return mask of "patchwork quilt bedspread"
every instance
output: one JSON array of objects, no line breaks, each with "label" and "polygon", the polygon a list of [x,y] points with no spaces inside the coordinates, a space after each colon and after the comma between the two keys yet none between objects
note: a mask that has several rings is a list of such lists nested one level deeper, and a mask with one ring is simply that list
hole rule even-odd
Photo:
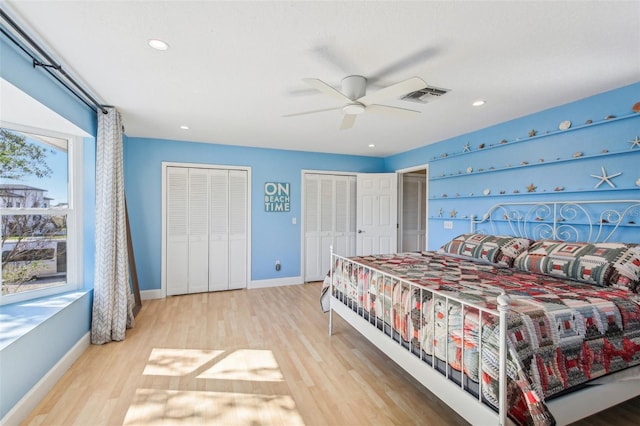
[{"label": "patchwork quilt bedspread", "polygon": [[[508,317],[508,393],[509,415],[517,424],[553,424],[554,420],[544,404],[545,399],[568,391],[601,376],[640,364],[640,297],[636,294],[610,287],[601,287],[543,275],[534,274],[434,252],[421,252],[351,258],[365,267],[339,261],[334,267],[334,287],[364,310],[370,317],[388,325],[415,349],[444,360],[448,357],[451,368],[462,372],[474,382],[481,382],[482,396],[491,404],[497,407],[499,329],[496,318],[486,313],[480,316],[477,306],[497,310],[496,298],[503,290],[512,298]],[[464,303],[449,302],[429,289],[456,297]],[[406,280],[419,286],[410,286],[397,278]]]}]

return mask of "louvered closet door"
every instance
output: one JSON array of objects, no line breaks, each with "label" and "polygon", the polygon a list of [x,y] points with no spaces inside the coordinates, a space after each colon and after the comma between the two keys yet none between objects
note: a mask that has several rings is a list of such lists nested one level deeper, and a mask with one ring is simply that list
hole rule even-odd
[{"label": "louvered closet door", "polygon": [[167,296],[188,293],[188,169],[176,167],[167,167],[166,176],[166,264],[166,278]]},{"label": "louvered closet door", "polygon": [[226,290],[229,288],[229,185],[229,174],[228,170],[210,170],[210,222],[209,245],[209,291]]},{"label": "louvered closet door", "polygon": [[248,193],[248,175],[246,171],[242,170],[229,170],[229,244],[228,248],[229,258],[229,289],[233,289],[246,288],[248,279],[247,272],[248,214],[247,213],[248,207],[247,203]]},{"label": "louvered closet door", "polygon": [[248,170],[232,170],[209,167],[178,167],[168,166],[166,172],[166,233],[167,249],[165,258],[167,295],[172,295],[242,288],[247,288],[249,203]]},{"label": "louvered closet door", "polygon": [[330,255],[331,245],[334,245],[334,250],[336,250],[335,241],[335,221],[336,213],[335,190],[335,177],[330,175],[321,175],[320,182],[320,245],[319,250],[320,256],[320,267],[321,277],[323,280],[330,268]]},{"label": "louvered closet door", "polygon": [[304,218],[305,234],[304,238],[305,252],[305,282],[320,280],[322,275],[321,268],[320,239],[319,228],[320,230],[320,219],[319,176],[307,174],[304,181],[305,200],[304,213]]},{"label": "louvered closet door", "polygon": [[[337,176],[335,179],[335,212],[334,251],[338,254],[344,256],[351,256],[355,255],[356,234],[356,198],[355,194],[356,182],[355,176]],[[329,259],[323,267],[327,267],[331,264]]]},{"label": "louvered closet door", "polygon": [[306,174],[304,183],[305,199],[304,211],[305,223],[305,282],[323,280],[330,268],[330,246],[333,245],[335,253],[345,256],[355,256],[356,230],[356,217],[355,213],[356,203],[356,176],[348,176],[321,174]]},{"label": "louvered closet door", "polygon": [[210,171],[206,169],[202,169],[190,168],[189,173],[189,264],[189,280],[188,293],[205,292],[209,290],[209,175]]}]

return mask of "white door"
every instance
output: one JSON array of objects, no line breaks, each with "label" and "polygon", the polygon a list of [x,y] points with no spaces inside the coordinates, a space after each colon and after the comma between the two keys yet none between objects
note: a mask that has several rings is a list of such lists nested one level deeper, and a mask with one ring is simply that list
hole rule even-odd
[{"label": "white door", "polygon": [[188,169],[180,167],[166,167],[166,256],[165,265],[167,289],[167,296],[188,293],[188,176]]},{"label": "white door", "polygon": [[166,167],[166,188],[165,227],[166,252],[164,257],[165,277],[167,295],[173,295],[242,288],[247,288],[249,255],[249,195],[248,180],[249,172],[245,170],[231,170],[209,167],[190,167],[170,166]]},{"label": "white door", "polygon": [[192,293],[205,292],[209,290],[209,184],[209,170],[192,168],[189,171],[189,215],[189,240],[188,264],[189,276],[188,293]]},{"label": "white door", "polygon": [[305,277],[304,282],[321,280],[322,272],[321,273],[320,232],[320,204],[321,206],[319,183],[319,175],[304,175],[304,229]]},{"label": "white door", "polygon": [[209,291],[228,290],[229,274],[229,254],[228,250],[229,244],[229,183],[228,170],[210,170],[210,210],[209,255],[208,265],[209,281]]},{"label": "white door", "polygon": [[229,244],[228,248],[229,264],[229,281],[228,288],[232,289],[247,288],[248,236],[248,179],[247,172],[243,170],[229,170]]},{"label": "white door", "polygon": [[356,176],[306,173],[304,177],[304,257],[304,282],[323,280],[330,267],[330,248],[333,244],[334,252],[344,256],[355,256],[356,235],[355,230],[356,220],[355,216],[356,200],[355,196],[356,188]]},{"label": "white door", "polygon": [[397,252],[397,176],[394,172],[387,174],[357,174],[357,256]]}]

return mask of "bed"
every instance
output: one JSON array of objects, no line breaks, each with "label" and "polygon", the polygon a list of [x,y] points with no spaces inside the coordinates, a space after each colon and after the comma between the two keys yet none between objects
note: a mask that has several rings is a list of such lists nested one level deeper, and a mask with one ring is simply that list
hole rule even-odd
[{"label": "bed", "polygon": [[471,218],[469,232],[453,238],[436,251],[388,254],[347,258],[331,253],[331,269],[323,292],[329,313],[329,332],[331,336],[334,313],[340,316],[438,397],[472,424],[567,424],[640,394],[640,223],[640,200],[610,200],[532,203],[507,203],[495,205],[479,218]]}]

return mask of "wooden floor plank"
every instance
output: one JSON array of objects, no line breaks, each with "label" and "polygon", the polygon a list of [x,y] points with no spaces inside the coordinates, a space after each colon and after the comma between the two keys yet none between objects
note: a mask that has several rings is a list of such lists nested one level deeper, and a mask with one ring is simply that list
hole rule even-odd
[{"label": "wooden floor plank", "polygon": [[[319,306],[320,282],[302,285],[188,295],[144,302],[133,329],[127,331],[126,340],[88,348],[25,420],[23,425],[170,425],[174,424],[269,425],[465,425],[465,421],[397,366],[341,319],[334,315],[334,335],[328,336],[327,315],[322,313]],[[640,397],[579,422],[583,425],[633,425],[640,416]]]}]

